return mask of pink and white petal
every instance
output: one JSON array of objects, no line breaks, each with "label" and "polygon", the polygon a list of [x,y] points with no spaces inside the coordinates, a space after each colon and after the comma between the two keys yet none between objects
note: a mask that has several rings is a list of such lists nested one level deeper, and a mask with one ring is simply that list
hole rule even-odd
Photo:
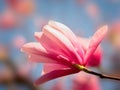
[{"label": "pink and white petal", "polygon": [[42,36],[41,33],[35,33],[35,36],[37,40],[41,43],[43,47],[45,47],[48,52],[53,53],[58,55],[55,56],[60,55],[61,55],[67,58],[69,58],[69,60],[74,60],[72,59],[78,60],[78,59],[78,57],[80,58],[79,60],[81,60],[81,58],[79,56],[78,56],[76,58],[75,54],[78,55],[78,54],[76,52],[70,41],[61,33],[60,33],[54,29],[50,27],[48,25],[43,28],[43,32]]},{"label": "pink and white petal", "polygon": [[43,30],[44,34],[54,41],[55,43],[56,41],[56,46],[57,44],[60,48],[61,46],[61,50],[62,49],[68,53],[70,52],[68,51],[72,52],[70,51],[74,51],[74,48],[69,39],[59,32],[57,31],[53,28],[47,25],[43,28]]},{"label": "pink and white petal", "polygon": [[54,60],[55,60],[60,63],[68,66],[71,66],[71,62],[70,62],[72,59],[62,51],[60,47],[53,43],[55,43],[55,41],[54,41],[49,38],[44,34],[41,35],[41,33],[37,32],[35,34],[36,39],[43,45],[41,46],[44,46],[45,47],[51,59],[52,58]]},{"label": "pink and white petal", "polygon": [[77,73],[78,72],[80,72],[78,70],[68,69],[62,69],[58,70],[52,71],[42,76],[38,79],[35,81],[35,85],[39,85],[51,80],[64,76]]},{"label": "pink and white petal", "polygon": [[93,54],[94,55],[91,55],[90,61],[89,59],[87,65],[90,66],[95,67],[100,65],[102,59],[103,51],[102,53],[102,48],[99,46],[101,45],[99,45],[96,50]]},{"label": "pink and white petal", "polygon": [[85,52],[83,48],[82,49],[81,44],[78,40],[77,43],[75,46],[76,51],[81,58],[82,59],[78,59],[82,61],[78,61],[82,63],[84,62],[83,59],[84,61],[84,56]]},{"label": "pink and white petal", "polygon": [[90,41],[90,43],[85,55],[84,60],[85,62],[83,63],[87,64],[88,61],[91,56],[95,51],[96,49],[99,45],[106,35],[108,30],[108,27],[107,26],[103,26],[103,27],[96,31],[94,35],[92,37]]},{"label": "pink and white petal", "polygon": [[92,55],[90,59],[88,61],[87,66],[96,67],[98,67],[100,65],[101,61],[101,56],[96,56]]},{"label": "pink and white petal", "polygon": [[55,67],[60,66],[62,66],[72,68],[74,68],[72,63],[66,58],[62,56],[61,55],[57,56],[57,60],[56,58],[54,59],[55,56],[51,55],[53,56],[45,56],[33,54],[29,54],[31,55],[28,55],[29,61],[32,62],[44,63],[49,64],[47,63],[52,64],[58,65]]},{"label": "pink and white petal", "polygon": [[68,27],[61,23],[54,21],[49,21],[48,24],[50,26],[56,30],[60,32],[66,36],[70,41],[76,49],[80,56],[83,57],[84,53],[84,52],[81,47],[81,45],[82,44],[78,43],[77,37],[75,35]]},{"label": "pink and white petal", "polygon": [[28,58],[30,62],[34,62],[45,63],[58,63],[58,62],[46,56],[38,55],[34,54],[30,54],[29,56],[28,54]]},{"label": "pink and white petal", "polygon": [[28,53],[40,55],[43,55],[48,54],[48,53],[44,47],[39,43],[35,42],[30,42],[32,43],[28,43],[22,46],[21,51]]},{"label": "pink and white petal", "polygon": [[69,67],[59,64],[51,64],[45,63],[44,65],[43,63],[42,75],[43,75],[52,71],[57,70],[69,68]]},{"label": "pink and white petal", "polygon": [[43,36],[43,32],[35,32],[34,35],[38,42],[41,41],[39,39]]},{"label": "pink and white petal", "polygon": [[68,27],[61,23],[54,21],[49,21],[48,24],[50,26],[56,30],[60,32],[66,36],[73,44],[78,41],[77,40],[77,39],[75,35]]},{"label": "pink and white petal", "polygon": [[91,39],[87,38],[78,37],[79,44],[80,42],[81,44],[81,45],[85,52],[86,52],[87,49],[89,45],[90,41],[90,40]]},{"label": "pink and white petal", "polygon": [[56,42],[53,41],[42,32],[43,33],[39,32],[35,32],[35,34],[34,35],[37,40],[41,45],[42,43],[42,45],[47,51],[47,52],[56,54],[56,57],[58,55],[62,55],[64,53],[60,50],[62,49],[60,48],[55,44],[54,43]]}]

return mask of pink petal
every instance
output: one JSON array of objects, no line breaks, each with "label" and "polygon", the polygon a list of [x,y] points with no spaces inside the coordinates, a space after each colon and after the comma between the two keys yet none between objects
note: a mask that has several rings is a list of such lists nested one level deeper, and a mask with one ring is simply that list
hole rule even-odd
[{"label": "pink petal", "polygon": [[96,49],[102,40],[103,40],[107,33],[108,29],[108,27],[106,26],[104,26],[101,28],[96,32],[95,33],[91,39],[90,42],[89,46],[87,50],[84,58],[85,64],[86,64],[89,59]]},{"label": "pink petal", "polygon": [[54,45],[55,42],[51,40],[50,39],[50,38],[46,36],[43,32],[35,32],[35,38],[36,38],[39,43],[40,41],[40,45],[41,43],[43,47],[46,48],[47,52],[56,54],[56,57],[58,55],[62,55],[63,53],[61,50],[61,48],[57,47],[55,43]]},{"label": "pink petal", "polygon": [[99,66],[101,62],[103,53],[102,52],[102,48],[99,46],[101,45],[99,45],[96,50],[93,54],[92,56],[91,54],[91,57],[88,61],[87,65],[89,66],[96,67],[94,66]]},{"label": "pink petal", "polygon": [[39,79],[35,81],[35,85],[43,84],[44,83],[51,80],[64,76],[72,74],[79,72],[79,71],[71,69],[62,69],[60,70],[56,70],[48,73],[40,77]]},{"label": "pink petal", "polygon": [[66,36],[73,44],[78,41],[77,40],[77,39],[75,35],[68,27],[61,23],[53,21],[49,21],[48,24],[49,25],[55,29],[56,30],[60,32]]},{"label": "pink petal", "polygon": [[73,45],[71,43],[64,35],[57,31],[53,28],[47,25],[43,28],[43,30],[44,34],[55,42],[56,42],[56,46],[57,45],[67,53],[69,54],[67,55],[71,54],[69,53],[75,51]]},{"label": "pink petal", "polygon": [[56,70],[63,69],[64,68],[65,69],[70,67],[68,67],[63,65],[57,64],[47,64],[47,63],[43,65],[42,75],[50,72]]},{"label": "pink petal", "polygon": [[[30,42],[32,43],[28,43],[26,44],[22,47],[22,51],[27,52],[25,53],[29,54],[29,59],[31,62],[35,62],[48,63],[56,63],[63,64],[69,66],[71,66],[71,62],[69,62],[69,59],[64,56],[63,56],[61,52],[55,51],[58,49],[52,48],[50,46],[49,50],[44,48],[40,43]],[[45,44],[49,46],[51,45]],[[48,41],[50,40],[45,40]],[[44,36],[43,38],[45,38]]]},{"label": "pink petal", "polygon": [[51,59],[49,54],[45,49],[40,43],[30,42],[32,43],[28,43],[24,45],[23,46],[21,50],[27,53],[28,55],[29,53],[29,60],[33,62],[37,62],[46,63],[54,63],[58,62],[56,61],[52,59]]},{"label": "pink petal", "polygon": [[80,42],[81,44],[81,45],[85,52],[86,52],[86,51],[88,48],[90,41],[90,40],[91,39],[87,38],[78,37],[79,44]]},{"label": "pink petal", "polygon": [[[69,57],[67,56],[69,55],[67,55],[63,52],[59,46],[55,46],[57,45],[53,43],[56,43],[54,41],[49,39],[45,34],[42,34],[38,32],[36,32],[35,35],[36,39],[45,47],[51,58],[59,62],[60,62],[65,63],[66,59],[68,61],[70,61]],[[61,56],[62,56],[62,57],[61,58]],[[62,62],[62,61],[63,61],[64,62]]]},{"label": "pink petal", "polygon": [[28,43],[22,46],[21,50],[24,52],[33,54],[42,55],[48,54],[48,53],[44,47],[39,43],[35,42],[30,42],[32,43]]},{"label": "pink petal", "polygon": [[47,63],[58,63],[58,62],[48,57],[40,55],[32,54],[30,54],[29,57],[29,61],[32,62]]},{"label": "pink petal", "polygon": [[56,30],[60,32],[66,36],[70,41],[76,49],[78,53],[81,57],[82,59],[83,57],[84,51],[82,50],[80,42],[79,44],[77,38],[75,35],[68,27],[61,23],[54,21],[49,21],[48,24],[49,25],[52,27]]},{"label": "pink petal", "polygon": [[[43,35],[40,37],[39,33],[35,34],[35,36],[37,39],[49,52],[57,54],[56,53],[59,55],[62,55],[68,58],[73,62],[75,62],[80,63],[81,59],[79,55],[78,57],[77,51],[76,53],[75,49],[69,40],[61,33],[57,31],[53,28],[49,27],[51,26],[46,25],[43,29]],[[73,61],[73,59],[75,60],[77,61]]]}]

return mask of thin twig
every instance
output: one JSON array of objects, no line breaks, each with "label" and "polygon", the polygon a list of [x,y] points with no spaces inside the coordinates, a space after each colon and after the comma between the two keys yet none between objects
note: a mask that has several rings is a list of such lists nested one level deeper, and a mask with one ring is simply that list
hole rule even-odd
[{"label": "thin twig", "polygon": [[120,77],[110,76],[99,73],[86,68],[83,66],[76,64],[75,63],[75,67],[76,67],[81,71],[83,71],[87,73],[95,75],[103,79],[109,79],[116,80],[120,81]]}]

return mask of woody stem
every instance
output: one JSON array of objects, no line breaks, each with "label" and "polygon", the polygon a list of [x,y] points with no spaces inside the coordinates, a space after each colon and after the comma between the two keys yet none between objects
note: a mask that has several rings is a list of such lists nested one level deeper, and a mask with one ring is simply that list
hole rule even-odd
[{"label": "woody stem", "polygon": [[86,68],[83,66],[76,64],[75,63],[75,67],[76,67],[82,71],[86,72],[87,73],[95,75],[103,79],[107,79],[118,80],[120,81],[120,77],[110,76],[99,73],[96,72]]}]

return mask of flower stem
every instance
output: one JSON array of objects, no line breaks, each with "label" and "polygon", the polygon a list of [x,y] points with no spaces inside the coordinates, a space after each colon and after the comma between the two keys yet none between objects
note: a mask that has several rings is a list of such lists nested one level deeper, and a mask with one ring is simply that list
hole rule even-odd
[{"label": "flower stem", "polygon": [[73,66],[77,67],[80,71],[83,71],[87,73],[95,75],[103,79],[107,79],[118,80],[120,81],[120,77],[110,76],[99,73],[98,73],[86,68],[86,67],[76,64]]}]

